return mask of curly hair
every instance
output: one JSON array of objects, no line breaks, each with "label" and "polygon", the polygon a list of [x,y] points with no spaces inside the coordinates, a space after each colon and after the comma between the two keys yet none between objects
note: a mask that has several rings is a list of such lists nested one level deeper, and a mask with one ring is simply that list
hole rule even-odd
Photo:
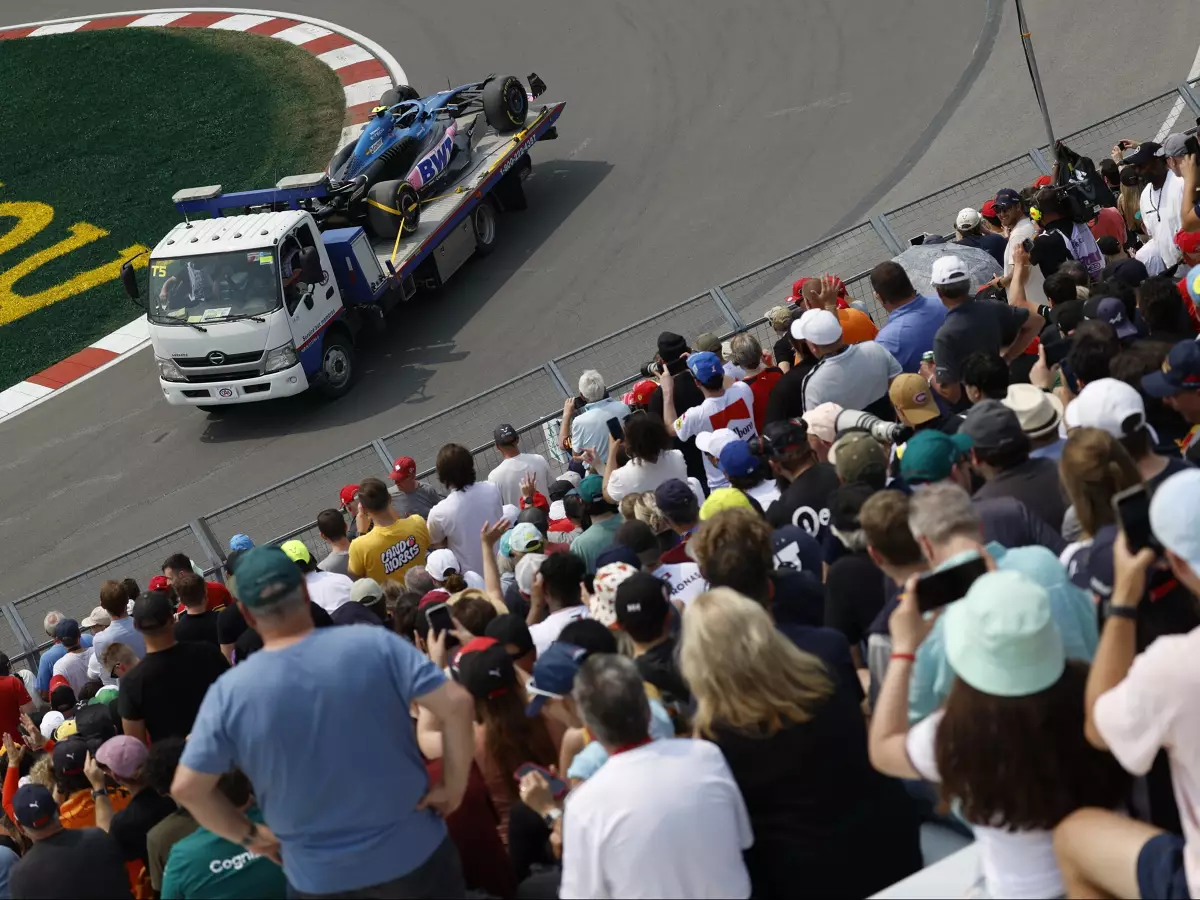
[{"label": "curly hair", "polygon": [[770,595],[770,574],[774,569],[771,526],[755,510],[744,508],[723,511],[703,522],[689,542],[703,575],[713,587],[729,587],[762,603],[767,603]]}]

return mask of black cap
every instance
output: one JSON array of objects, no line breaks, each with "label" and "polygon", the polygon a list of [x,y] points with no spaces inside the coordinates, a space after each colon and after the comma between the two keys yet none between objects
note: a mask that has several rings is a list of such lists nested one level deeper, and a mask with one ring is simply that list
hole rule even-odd
[{"label": "black cap", "polygon": [[55,637],[66,649],[72,649],[78,646],[81,638],[81,635],[79,623],[73,619],[61,619],[55,627]]},{"label": "black cap", "polygon": [[1085,318],[1083,300],[1075,299],[1054,306],[1051,312],[1051,319],[1064,337],[1074,331]]},{"label": "black cap", "polygon": [[800,418],[775,421],[767,424],[763,430],[763,437],[768,445],[770,451],[779,452],[798,448],[807,445],[808,428],[806,422]]},{"label": "black cap", "polygon": [[491,637],[476,637],[463,646],[454,658],[452,672],[459,683],[476,699],[486,700],[506,694],[516,682],[516,675],[504,644]]},{"label": "black cap", "polygon": [[1140,144],[1136,152],[1124,156],[1120,161],[1120,165],[1139,165],[1147,163],[1157,156],[1157,154],[1161,147],[1159,143],[1152,141],[1147,141]]},{"label": "black cap", "polygon": [[660,634],[670,610],[669,589],[664,580],[645,572],[637,572],[625,579],[617,588],[615,599],[615,608],[618,625],[637,640],[641,636]]},{"label": "black cap", "polygon": [[134,626],[139,630],[156,630],[170,624],[174,619],[174,605],[166,592],[160,591],[150,591],[142,594],[135,602],[131,616]]},{"label": "black cap", "polygon": [[60,685],[53,690],[50,695],[50,703],[52,710],[64,713],[74,708],[77,702],[76,696],[72,688],[68,685]]},{"label": "black cap", "polygon": [[517,649],[517,657],[523,656],[535,649],[535,645],[528,627],[523,617],[512,613],[508,613],[497,616],[488,623],[485,629],[485,636],[496,640],[503,645],[514,645]]},{"label": "black cap", "polygon": [[495,444],[500,446],[516,444],[519,440],[519,435],[514,427],[510,424],[505,423],[496,427],[494,431],[494,438]]},{"label": "black cap", "polygon": [[859,530],[861,526],[860,519],[860,511],[865,502],[876,490],[860,481],[840,485],[830,497],[830,524],[839,531],[845,533]]},{"label": "black cap", "polygon": [[564,499],[569,492],[574,489],[574,485],[569,481],[560,479],[553,482],[549,487],[548,496],[551,501],[558,501]]},{"label": "black cap", "polygon": [[1096,239],[1098,249],[1106,256],[1112,256],[1118,254],[1121,246],[1119,241],[1113,235],[1103,235]]},{"label": "black cap", "polygon": [[71,737],[66,740],[58,742],[53,750],[52,759],[53,769],[56,777],[60,777],[80,774],[84,772],[85,759],[87,752],[87,744],[78,737]]},{"label": "black cap", "polygon": [[686,339],[681,335],[670,332],[661,332],[657,341],[658,356],[665,362],[670,362],[676,360],[689,349]]},{"label": "black cap", "polygon": [[1131,258],[1118,261],[1106,269],[1106,277],[1132,287],[1137,288],[1150,276],[1144,262]]}]

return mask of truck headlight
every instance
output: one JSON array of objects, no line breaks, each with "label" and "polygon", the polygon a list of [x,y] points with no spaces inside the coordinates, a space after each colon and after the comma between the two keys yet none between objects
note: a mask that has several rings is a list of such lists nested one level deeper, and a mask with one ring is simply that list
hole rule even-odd
[{"label": "truck headlight", "polygon": [[298,359],[294,345],[290,340],[287,344],[269,351],[265,361],[265,372],[269,374],[285,370],[297,365]]},{"label": "truck headlight", "polygon": [[170,359],[156,358],[160,376],[163,381],[174,382],[185,382],[186,378],[175,362]]}]

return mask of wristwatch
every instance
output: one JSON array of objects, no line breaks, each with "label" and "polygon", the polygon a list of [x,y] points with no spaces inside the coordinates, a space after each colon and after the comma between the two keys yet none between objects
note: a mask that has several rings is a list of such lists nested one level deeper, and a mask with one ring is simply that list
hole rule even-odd
[{"label": "wristwatch", "polygon": [[543,816],[543,821],[548,829],[553,830],[555,824],[563,815],[563,811],[559,808],[555,807]]},{"label": "wristwatch", "polygon": [[99,788],[91,790],[91,794],[93,798],[97,798],[103,795],[107,795],[107,788]]},{"label": "wristwatch", "polygon": [[1107,614],[1111,617],[1123,618],[1136,621],[1137,617],[1137,611],[1136,607],[1126,606],[1110,606]]}]

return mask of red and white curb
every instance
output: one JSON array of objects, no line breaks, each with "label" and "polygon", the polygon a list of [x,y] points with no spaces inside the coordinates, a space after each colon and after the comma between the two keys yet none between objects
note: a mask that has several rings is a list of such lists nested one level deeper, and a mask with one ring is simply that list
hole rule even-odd
[{"label": "red and white curb", "polygon": [[[85,16],[0,27],[0,40],[126,27],[183,27],[238,31],[281,39],[309,51],[338,75],[344,90],[346,112],[339,147],[358,136],[382,93],[396,84],[408,83],[406,74],[392,55],[371,39],[336,24],[308,16],[242,8],[175,8],[116,12],[98,16]],[[10,418],[149,345],[147,321],[143,315],[81,351],[7,389],[0,391],[0,421]]]}]

